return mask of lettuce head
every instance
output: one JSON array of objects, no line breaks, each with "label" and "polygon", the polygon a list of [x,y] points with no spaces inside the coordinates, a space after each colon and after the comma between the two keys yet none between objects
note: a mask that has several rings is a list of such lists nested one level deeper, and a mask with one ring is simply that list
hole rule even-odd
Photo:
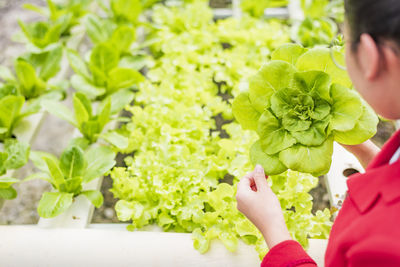
[{"label": "lettuce head", "polygon": [[248,91],[242,93],[236,97],[233,103],[233,112],[238,122],[246,129],[256,131],[259,137],[250,150],[250,158],[254,164],[261,164],[269,175],[282,173],[288,169],[311,174],[316,176],[327,173],[330,169],[334,141],[351,145],[362,143],[372,137],[376,132],[378,119],[374,112],[361,98],[355,90],[349,88],[351,84],[346,72],[341,70],[334,65],[329,50],[324,48],[318,48],[307,50],[300,45],[290,44],[279,48],[272,54],[272,60],[263,66],[256,75],[250,79]]}]

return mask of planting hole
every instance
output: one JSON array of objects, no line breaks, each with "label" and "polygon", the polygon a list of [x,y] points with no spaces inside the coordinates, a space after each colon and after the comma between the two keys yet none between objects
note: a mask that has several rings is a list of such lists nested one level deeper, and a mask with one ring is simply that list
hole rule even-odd
[{"label": "planting hole", "polygon": [[343,175],[346,177],[348,177],[352,175],[361,172],[353,168],[348,168],[343,171]]}]

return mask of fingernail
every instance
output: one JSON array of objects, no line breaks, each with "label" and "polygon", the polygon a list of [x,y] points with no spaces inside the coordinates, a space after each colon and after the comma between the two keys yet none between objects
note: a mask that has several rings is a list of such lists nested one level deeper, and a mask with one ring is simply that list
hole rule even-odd
[{"label": "fingernail", "polygon": [[255,168],[255,171],[258,173],[264,173],[264,170],[262,166],[258,164],[257,164]]}]

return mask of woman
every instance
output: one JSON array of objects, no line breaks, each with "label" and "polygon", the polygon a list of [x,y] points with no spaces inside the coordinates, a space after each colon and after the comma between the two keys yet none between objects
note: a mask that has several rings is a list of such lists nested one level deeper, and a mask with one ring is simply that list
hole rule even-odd
[{"label": "woman", "polygon": [[[348,194],[334,223],[325,256],[325,266],[333,267],[348,266],[356,267],[381,266],[400,266],[400,159],[400,132],[396,132],[380,151],[370,141],[357,146],[344,146],[355,155],[366,168],[366,173],[351,176],[348,180]],[[400,0],[345,0],[346,20],[345,34],[346,44],[346,62],[348,71],[356,89],[378,114],[392,120],[400,119]],[[257,165],[254,171],[248,174],[239,181],[237,195],[238,209],[250,219],[262,233],[270,250],[260,266],[317,266],[296,241],[292,240],[285,224],[279,201],[268,185],[262,167]]]}]

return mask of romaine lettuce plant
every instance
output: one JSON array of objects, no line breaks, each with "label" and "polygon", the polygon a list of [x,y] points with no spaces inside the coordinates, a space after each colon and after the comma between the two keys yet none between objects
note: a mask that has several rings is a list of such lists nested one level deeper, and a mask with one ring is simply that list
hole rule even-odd
[{"label": "romaine lettuce plant", "polygon": [[6,139],[3,144],[5,148],[0,153],[0,199],[11,199],[16,198],[17,194],[16,190],[12,186],[14,183],[19,183],[19,179],[12,178],[7,176],[6,173],[9,170],[18,169],[25,165],[28,161],[30,149],[29,145],[18,141],[15,139]]},{"label": "romaine lettuce plant", "polygon": [[258,133],[259,139],[251,148],[250,155],[253,163],[262,164],[268,174],[279,174],[288,169],[316,175],[324,174],[329,171],[333,149],[333,140],[345,144],[356,144],[364,142],[375,134],[378,119],[372,110],[360,97],[355,91],[344,86],[348,82],[329,62],[329,50],[320,48],[307,51],[299,45],[286,45],[272,53],[272,61],[264,65],[256,75],[250,79],[248,92],[244,92],[237,97],[233,103],[233,111],[236,118],[241,124],[243,128],[253,130]]},{"label": "romaine lettuce plant", "polygon": [[99,207],[103,204],[103,197],[100,191],[94,190],[83,190],[83,185],[93,180],[102,176],[112,168],[115,164],[115,153],[109,148],[105,146],[93,146],[85,152],[78,146],[71,146],[64,151],[59,160],[54,155],[43,152],[32,151],[30,158],[36,166],[41,172],[28,177],[27,180],[34,179],[42,179],[48,181],[53,186],[54,192],[47,192],[43,194],[38,206],[38,212],[41,217],[46,218],[50,218],[55,217],[62,213],[71,206],[75,197],[82,195],[88,198],[94,206]]},{"label": "romaine lettuce plant", "polygon": [[38,48],[43,49],[50,45],[58,42],[63,31],[68,24],[64,24],[66,22],[61,20],[56,22],[44,22],[44,21],[29,23],[31,24],[26,24],[20,20],[19,22],[20,28],[21,26],[22,31],[29,42]]},{"label": "romaine lettuce plant", "polygon": [[[109,18],[101,18],[92,14],[90,14],[85,17],[84,24],[88,35],[95,46],[102,44],[109,44],[115,51],[112,53],[118,52],[119,58],[118,67],[126,69],[130,69],[134,71],[139,71],[150,62],[152,57],[142,49],[159,40],[148,40],[139,44],[136,42],[136,26],[121,22],[117,23],[114,20],[111,13]],[[89,71],[83,70],[84,66],[76,53],[74,54],[68,54],[72,66],[76,72],[78,74],[84,77],[92,84],[96,84],[94,80],[90,76]],[[75,89],[80,90],[79,84],[83,83],[78,80],[73,85]],[[77,79],[74,75],[73,79]],[[78,63],[73,64],[74,61]],[[144,4],[144,6],[150,3]],[[80,67],[77,64],[82,65]]]},{"label": "romaine lettuce plant", "polygon": [[14,64],[15,72],[15,76],[11,71],[0,65],[0,79],[4,81],[4,83],[0,88],[0,96],[11,95],[20,95],[24,96],[26,100],[35,99],[47,93],[56,91],[58,90],[61,95],[61,88],[58,86],[48,82],[52,78],[59,72],[63,49],[59,46],[57,46],[52,49],[38,53],[29,53],[16,59]]},{"label": "romaine lettuce plant", "polygon": [[81,0],[57,1],[47,0],[47,7],[42,7],[30,4],[24,4],[24,8],[34,11],[47,17],[49,21],[56,24],[60,22],[62,23],[61,35],[69,34],[69,30],[75,25],[79,24],[79,19],[83,16],[88,12],[88,7],[91,1],[89,0]]},{"label": "romaine lettuce plant", "polygon": [[110,2],[112,13],[113,11],[114,19],[118,22],[122,23],[126,22],[135,23],[138,21],[139,16],[142,12],[143,7],[142,6],[141,0],[111,0]]},{"label": "romaine lettuce plant", "polygon": [[128,144],[127,139],[115,131],[111,130],[104,132],[103,131],[105,127],[112,119],[112,115],[116,114],[120,111],[133,100],[133,93],[127,90],[123,91],[120,91],[106,98],[98,107],[97,114],[95,114],[92,102],[82,93],[75,93],[73,97],[74,114],[68,108],[56,101],[43,101],[42,104],[45,110],[58,117],[65,120],[78,129],[89,144],[93,144],[100,138],[121,149],[125,148]]},{"label": "romaine lettuce plant", "polygon": [[85,25],[86,32],[92,43],[96,45],[105,42],[110,39],[111,36],[113,32],[117,26],[115,22],[113,20],[106,18],[101,18],[98,16],[94,14],[90,13],[84,17],[83,21],[84,27]]},{"label": "romaine lettuce plant", "polygon": [[22,113],[22,109],[25,101],[22,96],[8,95],[0,99],[0,141],[3,141],[8,138],[12,137],[14,129],[20,120],[28,114]]},{"label": "romaine lettuce plant", "polygon": [[79,92],[86,94],[91,99],[103,99],[115,92],[119,90],[129,88],[142,82],[145,78],[137,71],[129,68],[119,67],[120,57],[124,50],[128,49],[135,37],[132,29],[123,27],[118,29],[109,42],[97,44],[91,53],[90,60],[87,65],[75,51],[68,50],[67,55],[72,68],[76,74],[72,76],[71,81],[72,86]]}]

